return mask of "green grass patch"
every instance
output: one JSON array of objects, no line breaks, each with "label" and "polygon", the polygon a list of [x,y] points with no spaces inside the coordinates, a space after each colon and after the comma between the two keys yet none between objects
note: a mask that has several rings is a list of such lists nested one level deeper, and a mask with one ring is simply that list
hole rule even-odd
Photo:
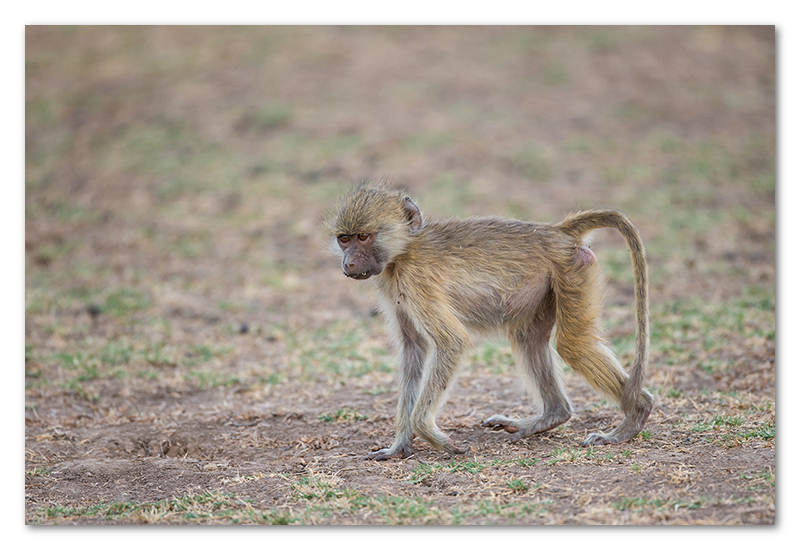
[{"label": "green grass patch", "polygon": [[436,218],[461,217],[469,215],[472,208],[479,199],[477,195],[472,189],[468,181],[456,173],[445,171],[435,176],[424,196],[419,197],[420,204],[425,204],[428,211],[436,214]]},{"label": "green grass patch", "polygon": [[698,425],[691,429],[692,431],[697,432],[711,431],[718,428],[733,427],[738,427],[745,423],[745,419],[740,416],[734,416],[714,415],[710,421]]},{"label": "green grass patch", "polygon": [[545,464],[549,465],[553,465],[561,463],[573,463],[588,462],[598,464],[606,463],[621,456],[626,457],[630,457],[630,451],[625,450],[615,451],[610,451],[595,447],[580,448],[568,447],[557,447],[549,451],[545,456]]},{"label": "green grass patch", "polygon": [[457,138],[451,131],[429,131],[410,135],[403,140],[402,145],[405,149],[414,152],[422,151],[429,152],[433,150],[441,149],[451,145],[457,142]]},{"label": "green grass patch", "polygon": [[221,354],[228,350],[214,349],[207,345],[201,344],[199,345],[191,345],[186,348],[181,363],[186,366],[193,366],[210,361],[215,355]]},{"label": "green grass patch", "polygon": [[118,288],[112,290],[105,294],[103,302],[100,307],[101,313],[109,314],[118,317],[122,317],[149,307],[151,303],[150,297],[143,291],[133,288]]},{"label": "green grass patch", "polygon": [[339,482],[335,476],[315,475],[308,475],[300,478],[289,487],[297,500],[317,500],[328,501],[351,497],[355,495],[355,491],[346,488],[342,489],[338,488]]},{"label": "green grass patch", "polygon": [[251,129],[258,132],[266,132],[287,127],[292,119],[292,110],[288,105],[280,103],[273,103],[261,107],[253,111],[246,113],[240,120],[239,127],[243,129]]},{"label": "green grass patch", "polygon": [[509,344],[506,340],[493,340],[480,345],[476,348],[471,355],[471,361],[476,365],[483,366],[491,369],[496,373],[508,372],[509,368],[515,364],[515,360]]},{"label": "green grass patch", "polygon": [[775,475],[773,470],[765,468],[760,472],[754,475],[742,474],[741,477],[754,483],[753,485],[748,485],[748,490],[761,490],[767,488],[775,487]]},{"label": "green grass patch", "polygon": [[703,507],[706,499],[688,500],[682,500],[638,497],[630,498],[626,497],[612,503],[613,507],[621,511],[635,511],[654,510],[658,511],[677,510],[683,508],[695,510]]},{"label": "green grass patch", "polygon": [[205,389],[219,387],[229,387],[238,385],[243,382],[239,377],[232,374],[213,371],[192,370],[184,376],[184,379],[193,384],[199,389]]},{"label": "green grass patch", "polygon": [[363,421],[368,419],[368,415],[360,413],[355,409],[348,407],[338,409],[335,413],[323,413],[317,416],[319,420],[326,423],[343,422]]},{"label": "green grass patch", "polygon": [[[758,338],[773,342],[775,338],[775,296],[773,288],[752,287],[744,290],[740,297],[726,302],[714,302],[697,298],[689,300],[655,305],[651,313],[651,336],[652,350],[662,356],[660,360],[667,364],[695,364],[709,373],[724,370],[730,366],[730,343],[735,340]],[[686,346],[686,342],[696,342],[700,345]],[[698,361],[698,353],[702,353],[702,359]]]},{"label": "green grass patch", "polygon": [[131,124],[114,140],[98,141],[94,147],[95,159],[102,168],[113,171],[161,176],[166,178],[181,177],[195,182],[194,187],[213,184],[213,178],[220,175],[216,168],[229,162],[222,147],[193,130],[187,122],[181,119],[170,119],[165,117]]},{"label": "green grass patch", "polygon": [[76,250],[79,244],[78,239],[60,239],[42,245],[37,248],[33,255],[36,262],[45,265],[49,264],[63,257],[67,256]]},{"label": "green grass patch", "polygon": [[200,494],[153,502],[137,503],[126,501],[98,504],[86,507],[61,506],[40,508],[33,516],[34,523],[45,523],[85,519],[106,520],[111,523],[125,522],[142,523],[194,523],[203,524],[212,523],[229,524],[291,524],[297,521],[288,510],[272,509],[260,510],[255,508],[248,502],[229,494],[206,491]]},{"label": "green grass patch", "polygon": [[513,459],[496,459],[486,464],[471,460],[462,461],[452,460],[441,463],[422,463],[414,467],[409,475],[408,481],[413,484],[420,483],[437,474],[442,473],[460,473],[472,475],[479,474],[487,469],[515,467],[532,468],[538,463],[538,459],[534,458],[521,457],[517,457]]},{"label": "green grass patch", "polygon": [[373,499],[369,504],[370,509],[382,517],[389,523],[400,524],[405,523],[409,520],[416,520],[433,516],[435,512],[430,503],[420,498],[410,498],[402,496],[386,496]]},{"label": "green grass patch", "polygon": [[767,423],[752,429],[746,429],[737,435],[743,439],[751,439],[774,440],[775,436],[775,427],[774,423]]},{"label": "green grass patch", "polygon": [[[155,380],[166,372],[171,373],[178,368],[183,379],[200,389],[233,386],[243,383],[242,376],[220,370],[199,368],[204,364],[223,357],[231,351],[228,347],[201,345],[191,345],[177,346],[169,344],[131,341],[127,338],[107,340],[91,337],[74,343],[69,351],[39,351],[26,344],[26,389],[53,384],[68,389],[89,400],[95,399],[94,391],[88,383],[113,378],[123,379],[134,378]],[[273,374],[274,380],[263,380],[255,373],[255,382],[280,382],[283,375]]]},{"label": "green grass patch", "polygon": [[423,463],[416,466],[410,473],[409,480],[412,483],[419,483],[440,472],[476,474],[482,471],[486,465],[473,461],[458,461],[452,460],[445,463]]},{"label": "green grass patch", "polygon": [[155,367],[176,367],[179,363],[180,350],[177,346],[172,346],[162,343],[145,344],[141,352],[142,356],[146,363]]},{"label": "green grass patch", "polygon": [[774,415],[768,410],[761,410],[760,406],[750,405],[743,414],[729,415],[715,414],[710,417],[684,417],[676,423],[676,426],[685,427],[692,433],[700,435],[707,441],[720,443],[726,446],[737,446],[752,440],[758,440],[766,442],[773,441],[775,437],[775,424]]},{"label": "green grass patch", "polygon": [[273,372],[266,375],[257,375],[256,378],[258,383],[264,385],[276,385],[286,383],[287,379],[285,375],[275,372]]},{"label": "green grass patch", "polygon": [[500,464],[507,464],[520,466],[525,468],[529,468],[534,466],[538,463],[538,459],[534,458],[528,458],[520,456],[510,460],[506,461],[501,461]]},{"label": "green grass patch", "polygon": [[540,502],[515,502],[507,503],[490,500],[481,500],[461,511],[471,516],[488,517],[496,516],[512,523],[516,518],[541,517],[545,516],[552,505],[552,501],[549,500]]},{"label": "green grass patch", "polygon": [[511,490],[515,492],[523,493],[528,491],[529,487],[522,480],[518,479],[514,479],[507,482],[506,486]]},{"label": "green grass patch", "polygon": [[372,372],[392,372],[392,367],[388,352],[384,347],[377,347],[370,339],[370,335],[381,330],[377,319],[372,326],[346,321],[338,321],[327,325],[314,331],[299,331],[287,333],[287,351],[289,352],[290,366],[299,370],[303,378],[313,380],[323,378],[334,380],[345,380],[349,378],[360,377]]},{"label": "green grass patch", "polygon": [[130,363],[135,353],[134,348],[130,345],[124,344],[114,341],[106,343],[98,352],[98,358],[102,363],[113,366],[126,364]]},{"label": "green grass patch", "polygon": [[531,143],[517,149],[514,153],[511,159],[512,164],[527,178],[534,182],[542,182],[551,178],[554,174],[553,163],[553,153],[547,148],[538,144]]}]

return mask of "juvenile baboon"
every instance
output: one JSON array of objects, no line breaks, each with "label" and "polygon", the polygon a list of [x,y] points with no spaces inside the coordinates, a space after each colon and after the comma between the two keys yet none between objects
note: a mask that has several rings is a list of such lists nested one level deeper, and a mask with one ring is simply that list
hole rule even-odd
[{"label": "juvenile baboon", "polygon": [[[519,421],[497,414],[487,419],[482,426],[513,433],[512,441],[551,429],[569,420],[572,410],[548,341],[555,326],[555,349],[567,364],[586,379],[599,392],[619,403],[626,418],[609,433],[591,433],[581,445],[621,443],[639,434],[653,407],[653,396],[643,388],[643,377],[648,358],[648,286],[645,253],[637,230],[622,213],[611,211],[588,211],[571,215],[558,224],[539,224],[491,217],[424,222],[420,210],[408,196],[383,184],[355,186],[328,223],[342,256],[343,274],[356,280],[375,277],[382,310],[399,345],[401,370],[394,445],[369,454],[366,458],[380,460],[410,456],[415,435],[450,453],[463,453],[437,426],[434,419],[455,376],[462,352],[471,344],[470,334],[503,331],[511,344],[520,371],[542,413]],[[595,255],[582,241],[591,230],[608,227],[618,229],[627,241],[631,256],[634,275],[636,335],[634,359],[629,376],[604,342],[597,322],[602,309],[600,271]]]}]

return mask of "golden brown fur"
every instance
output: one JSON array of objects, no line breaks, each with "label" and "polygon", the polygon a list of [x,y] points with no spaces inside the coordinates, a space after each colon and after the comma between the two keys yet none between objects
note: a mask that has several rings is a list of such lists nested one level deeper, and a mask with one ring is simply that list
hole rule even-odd
[{"label": "golden brown fur", "polygon": [[[342,268],[346,275],[359,279],[375,277],[384,314],[399,344],[401,367],[396,439],[392,447],[372,453],[368,458],[381,459],[410,456],[414,434],[451,453],[463,452],[436,426],[435,417],[454,378],[462,352],[471,344],[470,334],[501,331],[508,337],[527,386],[542,409],[541,414],[517,421],[497,414],[484,421],[485,426],[514,433],[514,439],[551,429],[569,419],[572,411],[548,342],[555,326],[557,352],[600,393],[619,402],[626,418],[621,425],[607,434],[590,434],[582,444],[617,443],[630,439],[640,431],[652,407],[652,396],[642,387],[648,352],[647,266],[639,234],[623,214],[611,211],[592,211],[575,214],[556,224],[541,224],[494,218],[457,219],[424,223],[418,207],[400,191],[366,184],[355,187],[328,225],[342,252]],[[604,343],[597,323],[602,309],[600,271],[593,253],[583,245],[586,234],[601,227],[614,227],[622,233],[629,246],[635,274],[636,352],[630,377]]]}]

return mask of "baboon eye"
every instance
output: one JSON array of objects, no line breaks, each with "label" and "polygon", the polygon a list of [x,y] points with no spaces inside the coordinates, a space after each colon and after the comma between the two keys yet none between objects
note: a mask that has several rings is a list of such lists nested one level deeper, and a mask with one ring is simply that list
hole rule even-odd
[{"label": "baboon eye", "polygon": [[358,237],[359,241],[364,242],[368,240],[369,239],[369,235],[367,234],[359,234]]},{"label": "baboon eye", "polygon": [[346,235],[343,235],[339,236],[339,242],[343,244],[346,244],[350,242],[350,237]]}]

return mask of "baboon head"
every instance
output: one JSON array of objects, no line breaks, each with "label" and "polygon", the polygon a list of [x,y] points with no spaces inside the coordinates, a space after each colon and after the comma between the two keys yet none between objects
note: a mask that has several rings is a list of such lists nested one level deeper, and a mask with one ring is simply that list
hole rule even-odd
[{"label": "baboon head", "polygon": [[414,202],[402,192],[390,189],[382,185],[372,186],[363,184],[354,188],[342,202],[338,210],[328,224],[331,235],[335,237],[338,249],[342,255],[342,268],[345,275],[355,279],[366,279],[374,275],[379,275],[392,260],[405,252],[412,238],[422,230],[423,225],[421,212]]}]

